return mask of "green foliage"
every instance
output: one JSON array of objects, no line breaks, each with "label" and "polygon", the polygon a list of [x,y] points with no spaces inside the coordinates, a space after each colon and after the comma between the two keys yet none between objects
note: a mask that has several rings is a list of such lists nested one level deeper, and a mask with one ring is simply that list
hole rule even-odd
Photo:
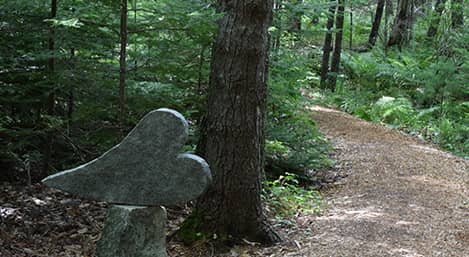
[{"label": "green foliage", "polygon": [[331,162],[327,155],[330,149],[330,145],[319,132],[306,109],[307,100],[301,95],[301,89],[308,86],[310,82],[311,72],[308,67],[310,59],[295,52],[287,49],[283,49],[276,55],[272,57],[273,61],[270,72],[269,85],[268,112],[268,117],[266,131],[266,152],[267,166],[268,170],[275,176],[281,175],[285,172],[297,173],[302,179],[306,179],[317,170],[329,166]]},{"label": "green foliage", "polygon": [[[126,119],[122,128],[118,121],[118,63],[120,8],[119,1],[94,1],[68,0],[58,1],[57,17],[50,18],[50,1],[3,1],[0,11],[0,91],[0,167],[6,177],[25,177],[29,170],[57,170],[72,166],[95,157],[113,145],[149,110],[164,106],[181,111],[196,126],[204,112],[204,96],[208,83],[211,45],[216,31],[216,21],[219,17],[211,0],[170,1],[129,0],[126,99]],[[417,17],[414,28],[414,41],[405,49],[381,49],[384,33],[373,51],[366,53],[344,53],[342,62],[345,75],[341,78],[333,95],[326,92],[323,101],[336,104],[345,110],[366,119],[389,124],[430,139],[455,152],[466,155],[467,149],[469,49],[469,35],[467,25],[454,30],[451,25],[451,15],[443,15],[437,36],[430,41],[425,35],[429,19]],[[322,44],[329,1],[284,1],[275,9],[273,26],[269,29],[272,39],[266,133],[266,168],[274,177],[289,171],[298,174],[300,179],[306,179],[317,170],[330,165],[327,152],[331,149],[309,116],[306,101],[302,94],[305,88],[318,84],[320,49],[315,44]],[[364,0],[355,0],[349,3],[354,9],[354,26],[352,32],[347,21],[344,30],[344,44],[348,45],[349,33],[353,33],[353,49],[366,40],[371,27],[370,16],[375,7]],[[197,139],[197,130],[191,132],[192,149]],[[52,57],[56,63],[52,71],[49,66]],[[54,41],[54,50],[49,49],[49,39]],[[51,98],[54,105],[54,111],[50,112]],[[53,150],[48,156],[49,144]]]},{"label": "green foliage", "polygon": [[[57,17],[50,19],[50,3],[38,1],[6,1],[0,11],[0,52],[0,112],[3,117],[0,121],[1,142],[3,146],[0,150],[1,166],[10,173],[24,177],[25,161],[37,174],[36,179],[44,175],[37,170],[59,170],[70,167],[97,156],[114,145],[147,111],[164,106],[178,110],[197,125],[205,111],[204,94],[208,85],[209,65],[211,46],[216,30],[216,20],[221,14],[217,14],[212,1],[199,0],[183,1],[156,1],[138,0],[129,2],[128,17],[127,74],[126,87],[126,118],[122,128],[118,116],[118,90],[119,68],[118,57],[119,41],[120,5],[114,1],[89,2],[76,0],[59,1]],[[299,89],[309,84],[313,74],[308,67],[311,61],[303,54],[279,46],[272,57],[270,91],[268,105],[266,156],[268,167],[279,174],[289,171],[304,175],[329,164],[326,154],[329,148],[304,109],[304,101]],[[321,5],[309,1],[290,5],[276,13],[276,21],[279,28],[281,45],[294,39],[285,29],[292,14],[313,18],[317,15],[310,12],[309,7],[319,9]],[[197,130],[191,132],[191,146],[197,142]],[[51,94],[54,98],[54,114],[49,113]],[[49,71],[48,62],[54,57],[55,66],[53,71]],[[48,42],[52,35],[55,50],[48,50]],[[51,145],[50,161],[47,145]]]},{"label": "green foliage", "polygon": [[448,33],[448,38],[453,38],[451,42],[444,41],[449,45],[435,49],[426,43],[421,43],[420,48],[383,51],[378,48],[368,53],[358,53],[346,54],[343,60],[344,70],[346,74],[346,81],[338,87],[335,94],[328,94],[326,102],[334,104],[346,111],[365,119],[388,124],[393,127],[397,127],[416,135],[430,140],[457,154],[467,156],[469,150],[468,145],[468,130],[469,118],[467,114],[468,76],[469,55],[463,41],[467,39],[467,30]]},{"label": "green foliage", "polygon": [[269,211],[273,213],[278,220],[284,221],[288,221],[289,218],[300,213],[306,214],[307,213],[319,213],[323,206],[322,198],[319,192],[309,187],[302,187],[299,183],[298,176],[287,172],[285,176],[281,176],[277,179],[272,181],[265,181],[264,184],[262,197],[268,203]]},{"label": "green foliage", "polygon": [[398,98],[383,96],[373,105],[370,111],[370,116],[373,121],[377,121],[387,123],[392,125],[407,124],[411,123],[415,114],[413,107],[409,100],[405,98]]},{"label": "green foliage", "polygon": [[202,223],[201,214],[196,213],[192,213],[188,218],[184,220],[184,221],[177,232],[177,234],[182,241],[186,244],[191,244],[197,241],[203,241],[207,240],[211,238],[210,235],[208,235],[202,232]]},{"label": "green foliage", "polygon": [[[50,19],[50,2],[35,1],[3,1],[0,16],[0,117],[0,135],[1,144],[0,153],[2,176],[24,178],[25,163],[28,162],[36,180],[45,175],[40,170],[60,170],[95,157],[119,141],[123,134],[132,127],[139,118],[149,110],[165,106],[180,110],[191,120],[198,121],[203,109],[203,94],[208,82],[210,49],[216,26],[215,20],[217,16],[209,1],[198,0],[184,1],[132,1],[128,13],[128,43],[126,96],[127,104],[125,126],[120,128],[117,115],[119,66],[118,62],[120,5],[115,1],[100,1],[94,2],[75,0],[58,1],[57,17]],[[51,96],[54,100],[54,112],[50,114]],[[49,50],[49,41],[52,37],[55,50]],[[55,63],[53,71],[48,67],[52,57]],[[52,152],[48,153],[49,144]]]}]

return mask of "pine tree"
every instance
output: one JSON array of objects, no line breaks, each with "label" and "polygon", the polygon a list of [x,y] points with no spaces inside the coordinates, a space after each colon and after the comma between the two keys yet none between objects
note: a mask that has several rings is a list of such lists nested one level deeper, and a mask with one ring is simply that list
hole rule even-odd
[{"label": "pine tree", "polygon": [[209,89],[207,103],[207,113],[202,125],[202,133],[198,148],[198,152],[205,157],[211,168],[214,179],[212,185],[204,195],[198,200],[195,215],[200,217],[203,231],[216,234],[221,237],[231,236],[238,239],[244,238],[265,243],[271,243],[279,240],[278,236],[267,223],[260,199],[261,187],[260,180],[263,167],[263,147],[266,106],[269,38],[268,29],[271,23],[273,4],[272,0],[232,0],[219,0],[218,9],[225,14],[219,21],[218,36],[213,46]]}]

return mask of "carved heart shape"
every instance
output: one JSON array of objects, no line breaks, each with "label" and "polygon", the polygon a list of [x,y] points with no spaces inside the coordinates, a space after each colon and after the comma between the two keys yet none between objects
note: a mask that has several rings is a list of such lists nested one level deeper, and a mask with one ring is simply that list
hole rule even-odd
[{"label": "carved heart shape", "polygon": [[188,136],[188,125],[184,117],[179,113],[173,110],[163,108],[148,113],[124,139],[121,143],[115,146],[98,158],[76,168],[60,172],[44,179],[43,183],[51,187],[57,188],[86,198],[118,204],[151,206],[181,203],[194,199],[204,192],[211,181],[211,176],[208,164],[201,158],[192,154],[179,154]]}]

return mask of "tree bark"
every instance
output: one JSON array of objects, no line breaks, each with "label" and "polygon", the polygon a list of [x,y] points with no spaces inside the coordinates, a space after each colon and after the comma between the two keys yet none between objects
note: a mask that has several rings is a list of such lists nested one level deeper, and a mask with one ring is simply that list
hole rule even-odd
[{"label": "tree bark", "polygon": [[121,5],[120,33],[120,58],[119,62],[120,66],[119,79],[119,118],[122,129],[125,117],[125,92],[126,70],[126,57],[127,35],[127,0],[122,0]]},{"label": "tree bark", "polygon": [[463,0],[452,0],[451,5],[451,25],[453,29],[456,29],[463,26],[464,24],[464,7]]},{"label": "tree bark", "polygon": [[[53,115],[55,111],[55,88],[52,88],[51,92],[49,93],[48,100],[48,115]],[[50,50],[50,54],[54,54],[55,46],[55,30],[52,24],[49,31],[48,48],[49,52]],[[53,19],[57,16],[57,0],[51,0],[51,9],[50,18]],[[49,72],[51,76],[55,73],[55,59],[53,56],[49,58],[48,62],[48,66]]]},{"label": "tree bark", "polygon": [[393,4],[392,0],[385,0],[385,19],[384,38],[385,46],[388,41],[389,37],[389,28],[388,23],[389,25],[389,19],[393,14]]},{"label": "tree bark", "polygon": [[[47,66],[51,85],[51,89],[48,94],[47,105],[47,114],[51,116],[55,114],[55,102],[56,98],[55,93],[55,80],[54,76],[55,70],[55,59],[54,55],[55,45],[55,29],[52,23],[49,29],[48,48],[49,52],[52,56],[48,60]],[[50,132],[48,132],[45,137],[43,142],[44,146],[42,164],[42,172],[41,176],[46,176],[48,173],[50,164],[52,157],[53,134]],[[57,0],[51,0],[50,11],[50,19],[56,18],[57,14]]]},{"label": "tree bark", "polygon": [[321,69],[321,76],[320,85],[323,89],[327,88],[327,83],[328,73],[329,69],[330,55],[332,48],[332,31],[334,23],[335,13],[335,11],[337,7],[337,0],[331,0],[330,3],[330,7],[329,7],[327,24],[326,26],[327,30],[324,42]]},{"label": "tree bark", "polygon": [[398,45],[400,47],[409,41],[411,37],[413,21],[413,0],[400,0],[398,6],[397,12],[395,17],[393,26],[390,37],[388,42],[388,46]]},{"label": "tree bark", "polygon": [[[51,55],[55,49],[55,30],[53,25],[51,25],[49,29],[48,49],[50,52]],[[51,0],[50,19],[52,19],[56,18],[57,14],[57,0]],[[49,72],[53,73],[55,70],[55,59],[53,56],[49,58],[48,62],[48,66]]]},{"label": "tree bark", "polygon": [[344,24],[344,6],[345,8],[344,0],[338,0],[338,6],[336,18],[336,33],[334,45],[334,50],[332,55],[331,66],[331,73],[334,73],[330,77],[331,82],[329,84],[331,90],[334,91],[336,84],[339,71],[341,54],[342,46],[343,28]]},{"label": "tree bark", "polygon": [[[69,87],[68,100],[68,107],[67,114],[68,126],[70,127],[73,115],[74,109],[74,83],[70,83]],[[72,74],[74,72],[73,70],[75,67],[75,48],[72,48],[70,52],[70,62],[71,70]]]},{"label": "tree bark", "polygon": [[435,9],[433,14],[432,15],[429,27],[427,32],[427,36],[431,38],[435,36],[438,30],[439,25],[442,13],[445,7],[445,4],[446,0],[437,0],[434,8]]},{"label": "tree bark", "polygon": [[376,42],[378,35],[381,21],[383,13],[385,2],[385,0],[378,0],[375,14],[374,19],[369,37],[368,42],[368,47],[372,48],[376,43]]},{"label": "tree bark", "polygon": [[353,45],[353,25],[354,27],[353,20],[353,1],[350,1],[350,12],[349,16],[350,20],[349,37],[349,50],[351,50]]},{"label": "tree bark", "polygon": [[215,234],[220,238],[246,239],[268,244],[281,240],[267,223],[260,198],[261,188],[260,180],[263,167],[262,166],[265,115],[266,109],[269,36],[268,29],[272,20],[273,0],[219,0],[218,5],[219,11],[224,12],[224,17],[219,20],[218,35],[212,49],[211,69],[207,103],[207,113],[202,123],[201,136],[197,151],[206,159],[210,166],[213,177],[213,183],[206,193],[199,198],[194,214],[201,222],[201,230],[211,235]]}]

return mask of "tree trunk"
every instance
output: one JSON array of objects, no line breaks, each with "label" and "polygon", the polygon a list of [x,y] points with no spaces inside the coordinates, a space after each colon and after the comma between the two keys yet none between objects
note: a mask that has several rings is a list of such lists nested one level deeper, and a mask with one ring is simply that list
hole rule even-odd
[{"label": "tree trunk", "polygon": [[[51,85],[51,89],[48,95],[47,104],[47,114],[51,116],[55,114],[55,102],[56,98],[55,93],[55,80],[54,76],[55,70],[55,59],[53,55],[48,60],[47,66]],[[39,176],[44,176],[48,174],[50,162],[51,162],[52,156],[53,134],[50,132],[45,135],[44,146],[42,164],[42,174]],[[50,25],[49,32],[48,45],[48,49],[51,55],[56,54],[54,53],[55,47],[55,29],[53,25]],[[57,14],[57,0],[51,0],[50,13],[50,19],[56,18]]]},{"label": "tree trunk", "polygon": [[451,5],[451,25],[453,29],[456,29],[463,26],[464,24],[464,9],[463,0],[452,0]]},{"label": "tree trunk", "polygon": [[344,0],[338,0],[338,6],[336,18],[336,33],[334,46],[334,50],[332,55],[331,66],[331,70],[332,76],[330,76],[331,81],[329,86],[332,91],[334,91],[336,84],[337,78],[339,71],[341,54],[342,46],[343,28],[344,24]]},{"label": "tree trunk", "polygon": [[125,91],[126,69],[126,57],[127,35],[127,0],[122,0],[121,5],[120,33],[120,69],[119,76],[120,74],[119,81],[119,117],[121,128],[123,128],[124,121],[125,117]]},{"label": "tree trunk", "polygon": [[411,37],[413,20],[413,0],[399,0],[398,7],[390,37],[388,42],[388,46],[398,45],[400,47],[409,41]]},{"label": "tree trunk", "polygon": [[[67,108],[68,106],[67,115],[68,127],[69,129],[72,121],[72,120],[74,109],[74,84],[73,82],[69,84],[68,101]],[[72,48],[70,52],[70,69],[72,74],[74,73],[75,63],[75,48]]]},{"label": "tree trunk", "polygon": [[351,50],[353,45],[353,14],[353,1],[350,1],[350,12],[349,16],[350,20],[349,37],[349,50]]},{"label": "tree trunk", "polygon": [[393,4],[392,0],[385,0],[385,20],[384,37],[385,46],[387,41],[388,43],[389,35],[389,19],[393,14]]},{"label": "tree trunk", "polygon": [[385,2],[385,0],[378,0],[375,14],[374,19],[369,37],[368,42],[368,47],[372,48],[375,45],[377,37],[378,37],[379,29],[383,13]]},{"label": "tree trunk", "polygon": [[[70,135],[70,129],[72,121],[74,109],[75,99],[74,100],[75,94],[75,73],[75,49],[73,46],[70,50],[70,71],[72,75],[73,79],[70,84],[69,86],[67,110],[67,118],[68,128],[67,133],[69,137]],[[75,9],[73,9],[72,11],[73,15],[75,13]]]},{"label": "tree trunk", "polygon": [[206,193],[199,198],[193,217],[199,217],[201,230],[211,235],[215,234],[220,238],[246,239],[264,243],[271,243],[281,240],[267,223],[263,210],[260,196],[261,190],[260,180],[262,171],[263,158],[264,123],[266,109],[269,36],[268,29],[272,20],[273,0],[219,0],[218,5],[219,11],[224,12],[224,17],[219,20],[218,36],[213,46],[212,52],[210,81],[207,99],[207,113],[202,125],[201,138],[198,147],[198,153],[206,159],[210,166],[213,177],[213,183]]},{"label": "tree trunk", "polygon": [[439,25],[442,13],[445,7],[445,1],[447,0],[437,0],[435,4],[435,9],[433,14],[432,15],[429,27],[427,32],[427,36],[431,38],[435,36],[438,30]]},{"label": "tree trunk", "polygon": [[326,26],[327,30],[324,42],[321,69],[321,76],[320,85],[323,89],[327,88],[327,81],[329,68],[330,54],[330,53],[332,49],[332,31],[334,23],[335,13],[335,11],[337,7],[337,1],[335,0],[331,0],[330,3],[330,7],[329,7],[327,24]]},{"label": "tree trunk", "polygon": [[[55,89],[54,87],[50,93],[49,92],[48,103],[48,113],[49,115],[53,115],[55,110]],[[51,25],[48,43],[48,48],[50,52],[50,54],[54,54],[55,46],[55,30],[53,26],[54,25]],[[50,18],[53,19],[57,16],[57,0],[51,0],[51,9]],[[55,59],[53,56],[49,58],[48,63],[48,68],[51,75],[51,78],[55,71]],[[55,80],[54,83],[55,85]]]}]

